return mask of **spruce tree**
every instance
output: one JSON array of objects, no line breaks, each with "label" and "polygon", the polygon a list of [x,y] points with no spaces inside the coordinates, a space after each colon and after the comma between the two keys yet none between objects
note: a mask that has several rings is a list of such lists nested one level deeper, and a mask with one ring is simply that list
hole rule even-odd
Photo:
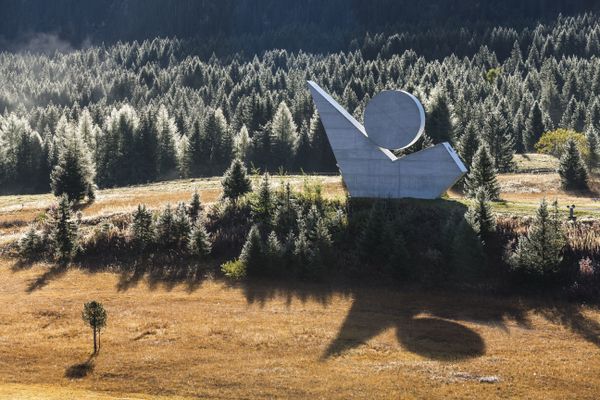
[{"label": "spruce tree", "polygon": [[157,178],[159,170],[158,160],[159,154],[159,149],[158,136],[155,124],[154,117],[149,111],[141,115],[137,138],[136,151],[136,164],[138,181],[144,183],[153,181]]},{"label": "spruce tree", "polygon": [[156,116],[155,124],[158,136],[158,159],[159,175],[166,176],[170,175],[177,168],[176,139],[178,135],[177,127],[173,118],[170,117],[165,107],[161,106]]},{"label": "spruce tree", "polygon": [[219,108],[209,111],[204,124],[204,132],[201,145],[203,157],[203,163],[210,168],[214,168],[229,159],[231,153],[227,153],[223,146],[227,144],[224,140],[228,134],[229,128],[225,117],[222,110]]},{"label": "spruce tree", "polygon": [[257,276],[263,274],[265,263],[265,256],[263,248],[263,245],[259,230],[257,226],[253,225],[248,234],[244,245],[240,254],[240,260],[245,267],[246,273],[250,276]]},{"label": "spruce tree", "polygon": [[247,170],[242,161],[238,159],[234,159],[222,178],[221,182],[223,189],[223,197],[236,201],[240,197],[251,191],[251,182],[247,174]]},{"label": "spruce tree", "polygon": [[314,277],[314,271],[315,251],[309,237],[309,232],[303,220],[299,219],[298,221],[299,231],[294,243],[293,256],[294,254],[294,260],[301,277],[304,278],[309,278]]},{"label": "spruce tree", "polygon": [[189,214],[190,220],[193,224],[197,221],[201,214],[203,210],[203,206],[202,206],[199,193],[198,193],[197,189],[193,192],[192,198],[189,207]]},{"label": "spruce tree", "polygon": [[586,132],[586,137],[589,149],[588,165],[591,169],[599,165],[600,161],[600,141],[597,132],[591,125]]},{"label": "spruce tree", "polygon": [[465,218],[468,222],[474,231],[484,243],[489,239],[490,234],[494,232],[496,227],[495,218],[488,200],[488,194],[484,188],[480,188],[476,191],[473,203],[469,207],[465,215]]},{"label": "spruce tree", "polygon": [[279,204],[275,211],[273,219],[273,226],[280,239],[284,239],[291,231],[292,234],[296,233],[298,228],[297,223],[298,215],[299,211],[291,191],[290,183],[288,181],[279,195]]},{"label": "spruce tree", "polygon": [[311,154],[312,151],[308,128],[304,122],[300,129],[295,158],[294,168],[301,170],[307,171],[311,170],[314,166],[314,162],[310,162]]},{"label": "spruce tree", "polygon": [[44,241],[41,235],[36,230],[35,224],[31,224],[30,227],[23,237],[19,240],[19,248],[18,246],[19,255],[22,259],[29,260],[34,260],[40,257],[44,250]]},{"label": "spruce tree", "polygon": [[190,234],[189,243],[189,250],[192,255],[199,257],[205,257],[209,255],[211,251],[212,245],[210,240],[210,236],[207,231],[203,223],[199,220],[193,227]]},{"label": "spruce tree", "polygon": [[95,174],[94,165],[86,145],[76,132],[70,129],[69,133],[59,151],[58,163],[54,168],[51,175],[51,184],[53,193],[57,196],[67,195],[69,201],[76,202],[80,201],[89,193],[89,189],[93,186],[93,182]]},{"label": "spruce tree", "polygon": [[177,248],[182,249],[187,248],[191,230],[192,228],[186,207],[185,203],[180,202],[174,212],[173,227],[173,235],[174,235]]},{"label": "spruce tree", "polygon": [[295,155],[299,137],[298,132],[291,113],[285,102],[282,102],[279,106],[271,124],[271,133],[274,147],[273,151],[275,160],[275,166],[290,167]]},{"label": "spruce tree", "polygon": [[[115,176],[116,184],[121,185],[131,184],[139,179],[136,175],[137,161],[135,158],[137,154],[136,143],[138,132],[139,122],[136,111],[130,105],[125,105],[119,110],[116,124],[118,149],[118,153],[109,155],[111,157],[116,157],[116,169]],[[147,155],[142,156],[147,157]]]},{"label": "spruce tree", "polygon": [[132,241],[133,241],[134,245],[138,250],[143,251],[148,248],[154,243],[155,231],[151,212],[147,209],[145,205],[138,205],[137,209],[134,213],[132,223],[130,228]]},{"label": "spruce tree", "polygon": [[189,136],[189,144],[191,163],[190,168],[192,176],[196,176],[200,175],[204,165],[206,161],[204,158],[206,154],[203,147],[202,123],[197,117],[193,122],[191,128],[191,132]]},{"label": "spruce tree", "polygon": [[239,158],[240,160],[244,161],[248,160],[250,149],[251,144],[251,140],[246,126],[244,124],[234,139],[234,151],[235,157]]},{"label": "spruce tree", "polygon": [[496,170],[494,167],[493,162],[485,145],[481,145],[475,155],[470,170],[465,180],[465,188],[466,192],[469,197],[475,197],[478,190],[482,188],[486,191],[487,195],[490,200],[496,200],[499,198],[500,190],[496,177]]},{"label": "spruce tree", "polygon": [[271,228],[273,217],[275,204],[274,203],[273,195],[270,184],[269,174],[265,173],[258,188],[258,192],[252,204],[252,211],[253,221],[258,224],[262,232],[268,232]]},{"label": "spruce tree", "polygon": [[557,203],[555,200],[551,211],[548,210],[548,205],[545,199],[543,199],[536,213],[535,219],[529,228],[526,236],[520,236],[515,250],[509,258],[509,262],[513,268],[527,273],[541,275],[556,272],[562,260],[562,253],[566,242],[559,216]]},{"label": "spruce tree", "polygon": [[177,166],[180,178],[186,178],[191,176],[192,161],[192,157],[190,145],[189,141],[186,135],[182,135],[177,142]]},{"label": "spruce tree", "polygon": [[71,204],[67,195],[63,194],[60,199],[58,204],[52,212],[52,218],[50,238],[52,243],[55,256],[61,263],[65,263],[71,260],[77,249],[77,243],[78,227],[76,221],[73,221],[73,217],[71,209]]},{"label": "spruce tree", "polygon": [[453,128],[451,120],[451,116],[447,98],[444,93],[440,93],[434,101],[427,113],[427,118],[426,131],[428,136],[436,143],[451,141],[454,137]]},{"label": "spruce tree", "polygon": [[587,181],[588,177],[587,171],[584,164],[576,144],[574,140],[569,139],[565,146],[565,150],[560,160],[560,163],[558,171],[561,179],[561,185],[564,190],[588,190],[588,185]]},{"label": "spruce tree", "polygon": [[514,145],[514,141],[511,135],[505,118],[501,116],[499,112],[495,111],[486,116],[483,132],[483,139],[487,146],[494,161],[494,165],[497,170],[502,172],[506,172],[511,170],[513,166]]},{"label": "spruce tree", "polygon": [[177,242],[177,237],[175,234],[175,218],[173,210],[170,204],[167,204],[165,208],[160,215],[157,221],[156,227],[157,243],[167,249],[170,249],[176,246]]},{"label": "spruce tree", "polygon": [[268,273],[274,275],[278,273],[282,265],[283,248],[277,237],[276,233],[273,231],[271,231],[267,238],[265,245],[265,256],[267,265],[267,269]]},{"label": "spruce tree", "polygon": [[542,135],[545,130],[545,126],[543,120],[543,116],[540,108],[537,102],[536,102],[530,111],[526,124],[526,131],[523,136],[524,140],[524,144],[525,150],[529,152],[533,151],[535,145],[538,141]]},{"label": "spruce tree", "polygon": [[461,157],[469,170],[474,156],[480,146],[480,144],[477,133],[474,123],[470,122],[467,126],[463,134],[460,139],[458,146],[458,151]]}]

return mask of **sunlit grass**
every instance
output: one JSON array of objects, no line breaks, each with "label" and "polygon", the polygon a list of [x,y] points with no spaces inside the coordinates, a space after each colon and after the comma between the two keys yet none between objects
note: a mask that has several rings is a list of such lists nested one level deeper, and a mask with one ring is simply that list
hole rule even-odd
[{"label": "sunlit grass", "polygon": [[[0,304],[10,305],[0,309],[0,398],[149,398],[155,395],[203,398],[525,398],[533,399],[562,398],[594,399],[600,388],[600,353],[598,344],[600,313],[595,309],[542,300],[506,298],[405,289],[381,288],[333,288],[316,284],[298,283],[292,287],[266,283],[235,287],[209,278],[191,286],[188,282],[152,284],[144,278],[125,289],[119,284],[132,276],[69,270],[50,279],[47,285],[27,294],[27,288],[51,267],[43,265],[13,270],[13,261],[0,258]],[[91,350],[91,332],[81,319],[82,303],[91,299],[102,301],[108,312],[108,324],[102,336],[102,350],[84,376],[73,377],[67,372],[88,360]],[[491,376],[500,379],[496,384],[479,383],[481,378]]]}]

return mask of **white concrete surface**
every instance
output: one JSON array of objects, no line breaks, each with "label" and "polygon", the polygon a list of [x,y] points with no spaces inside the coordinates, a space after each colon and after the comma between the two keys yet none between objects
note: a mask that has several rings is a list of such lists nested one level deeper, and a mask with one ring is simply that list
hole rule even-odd
[{"label": "white concrete surface", "polygon": [[[444,194],[467,170],[454,150],[448,143],[442,143],[427,149],[399,158],[386,148],[378,146],[372,142],[365,128],[356,120],[328,94],[314,82],[308,81],[309,87],[345,183],[351,197],[384,198],[411,198],[430,199],[437,198]],[[417,127],[414,120],[410,124],[403,124],[405,130]],[[417,129],[412,135],[416,136],[422,134],[420,120]],[[380,137],[383,131],[379,131],[377,140],[387,144],[391,142]],[[378,110],[393,109],[394,105],[377,106]],[[388,120],[393,123],[402,112]],[[395,129],[390,129],[388,134],[393,135]]]},{"label": "white concrete surface", "polygon": [[364,126],[370,140],[378,146],[390,149],[402,149],[407,148],[414,144],[422,135],[424,131],[425,121],[425,112],[423,107],[419,100],[411,94],[403,91],[397,91],[387,90],[379,93],[370,100],[366,107],[364,115]]}]

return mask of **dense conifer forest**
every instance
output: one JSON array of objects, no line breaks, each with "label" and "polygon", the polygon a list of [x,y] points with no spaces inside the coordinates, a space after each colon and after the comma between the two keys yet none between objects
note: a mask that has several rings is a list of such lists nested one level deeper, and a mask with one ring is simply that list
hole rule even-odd
[{"label": "dense conifer forest", "polygon": [[[466,18],[474,12],[479,16],[460,26],[443,19],[446,2],[429,2],[426,6],[403,2],[353,2],[345,8],[340,0],[303,8],[304,3],[273,2],[272,7],[255,7],[253,2],[177,2],[169,12],[155,13],[161,2],[92,2],[51,2],[19,1],[2,4],[7,16],[0,29],[6,51],[0,53],[0,185],[2,193],[43,192],[50,190],[53,172],[68,152],[91,177],[89,182],[103,188],[181,177],[221,175],[236,155],[251,168],[274,171],[336,172],[335,162],[305,83],[307,79],[316,80],[360,120],[368,99],[383,88],[401,88],[415,93],[427,107],[426,139],[419,146],[450,140],[469,165],[478,146],[485,143],[498,171],[511,171],[513,153],[532,151],[543,132],[563,127],[584,133],[594,143],[600,123],[600,18],[590,11],[596,7],[584,1],[505,2],[497,7],[485,2],[467,1],[454,4],[453,18]],[[157,22],[140,27],[118,20],[139,12],[159,15]],[[282,18],[266,18],[273,12]],[[266,29],[261,21],[272,21]]]}]

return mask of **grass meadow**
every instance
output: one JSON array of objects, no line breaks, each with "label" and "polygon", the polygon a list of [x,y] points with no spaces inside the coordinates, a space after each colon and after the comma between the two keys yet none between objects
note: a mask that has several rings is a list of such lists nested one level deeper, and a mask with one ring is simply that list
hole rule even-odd
[{"label": "grass meadow", "polygon": [[[558,398],[596,399],[600,390],[600,311],[595,307],[535,297],[509,297],[421,290],[413,287],[362,287],[299,283],[293,286],[268,281],[233,284],[213,275],[216,265],[197,266],[181,280],[162,271],[146,271],[144,264],[125,272],[97,271],[42,264],[22,265],[0,250],[0,381],[0,399],[50,399],[81,398],[97,399],[278,398],[517,398],[539,399]],[[579,218],[600,217],[600,203],[594,193],[576,194],[558,191],[558,178],[549,159],[518,159],[519,173],[499,175],[503,201],[493,205],[497,213],[531,215],[542,197],[557,198],[564,213],[568,204],[576,204]],[[219,178],[172,181],[127,188],[100,190],[94,203],[81,207],[83,222],[132,211],[140,202],[155,210],[167,203],[188,201],[196,188],[205,206],[218,201],[221,191]],[[54,200],[51,195],[0,196],[0,249],[21,237],[29,222],[41,217]],[[101,337],[101,352],[92,358],[91,330],[81,320],[82,303],[91,299],[102,301],[108,312],[108,325]],[[308,180],[321,182],[324,197],[342,198],[346,196],[339,176],[306,177],[274,177],[273,182],[289,181],[298,189]],[[447,195],[450,201],[467,202],[458,191]]]}]

